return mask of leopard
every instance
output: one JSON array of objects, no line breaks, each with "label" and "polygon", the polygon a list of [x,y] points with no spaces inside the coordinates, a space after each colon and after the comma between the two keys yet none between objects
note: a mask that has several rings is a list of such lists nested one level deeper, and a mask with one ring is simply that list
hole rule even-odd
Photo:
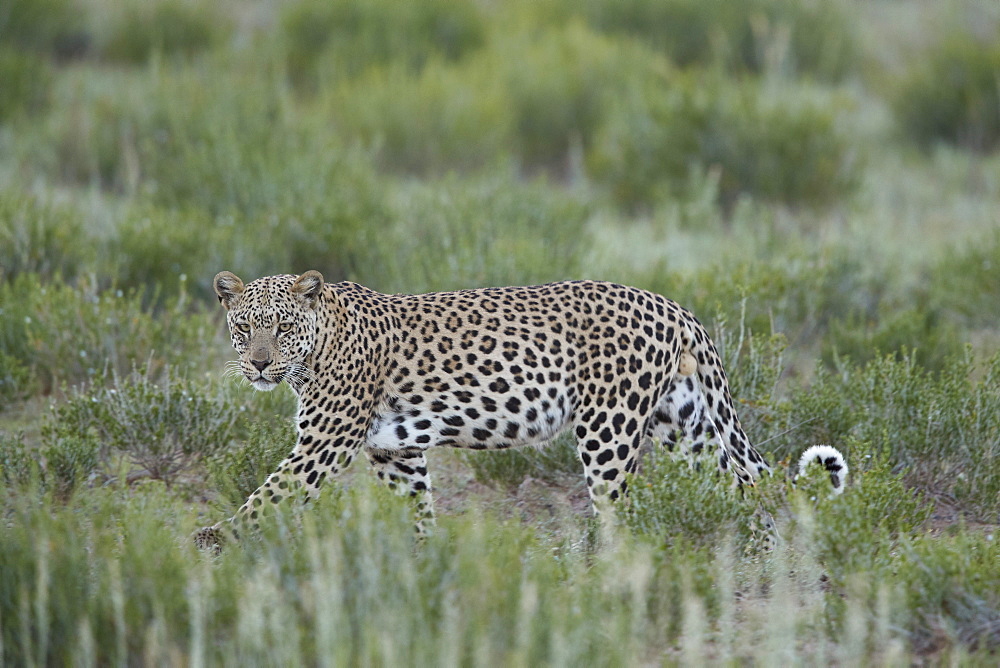
[{"label": "leopard", "polygon": [[684,443],[693,450],[711,450],[720,472],[731,476],[735,485],[749,487],[772,467],[750,442],[738,418],[718,350],[704,327],[689,310],[656,293],[607,281],[576,280],[521,287],[492,287],[420,294],[384,294],[350,281],[327,283],[319,271],[268,276],[245,283],[232,272],[222,271],[212,281],[238,355],[231,368],[258,391],[272,391],[283,382],[297,395],[296,441],[290,453],[231,517],[194,533],[197,546],[217,549],[246,530],[257,531],[264,515],[292,496],[313,497],[362,453],[379,479],[397,493],[413,499],[416,532],[425,537],[435,524],[427,451],[434,447],[492,450],[545,445],[564,430],[574,433],[594,516],[606,515],[617,500],[627,496],[629,477],[637,471],[641,451],[649,442]]}]

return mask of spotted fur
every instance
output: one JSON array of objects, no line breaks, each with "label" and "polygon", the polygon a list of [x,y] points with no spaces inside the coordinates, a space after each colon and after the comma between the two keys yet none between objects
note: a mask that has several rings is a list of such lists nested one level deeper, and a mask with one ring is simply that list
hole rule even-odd
[{"label": "spotted fur", "polygon": [[434,445],[491,450],[542,444],[567,428],[574,432],[595,513],[625,492],[627,474],[636,470],[641,444],[653,438],[669,444],[681,433],[699,450],[713,444],[719,468],[748,486],[768,465],[749,441],[736,414],[720,358],[704,327],[689,311],[658,294],[605,282],[575,281],[528,287],[491,288],[416,295],[385,295],[350,282],[326,284],[318,271],[262,278],[245,285],[233,274],[224,271],[215,278],[215,289],[226,312],[240,371],[257,390],[269,390],[286,381],[299,397],[297,442],[291,453],[230,520],[202,530],[195,537],[202,546],[219,542],[228,527],[256,526],[262,510],[301,488],[312,495],[363,452],[381,480],[418,501],[418,530],[424,530],[434,520],[425,452]]}]

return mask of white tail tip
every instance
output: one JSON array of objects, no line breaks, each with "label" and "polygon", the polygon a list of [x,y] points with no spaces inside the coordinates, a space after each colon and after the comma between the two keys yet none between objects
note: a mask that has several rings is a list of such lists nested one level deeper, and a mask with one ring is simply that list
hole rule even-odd
[{"label": "white tail tip", "polygon": [[843,491],[849,470],[845,458],[837,449],[827,445],[814,445],[804,451],[800,458],[798,466],[798,475],[803,475],[810,464],[818,462],[829,472],[834,494],[839,494]]}]

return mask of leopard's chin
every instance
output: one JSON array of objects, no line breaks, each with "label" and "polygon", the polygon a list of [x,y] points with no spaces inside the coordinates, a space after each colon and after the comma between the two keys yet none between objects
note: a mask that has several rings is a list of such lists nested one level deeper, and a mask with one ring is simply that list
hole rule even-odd
[{"label": "leopard's chin", "polygon": [[252,387],[257,391],[268,392],[276,388],[281,383],[272,381],[259,376],[259,378],[251,382]]}]

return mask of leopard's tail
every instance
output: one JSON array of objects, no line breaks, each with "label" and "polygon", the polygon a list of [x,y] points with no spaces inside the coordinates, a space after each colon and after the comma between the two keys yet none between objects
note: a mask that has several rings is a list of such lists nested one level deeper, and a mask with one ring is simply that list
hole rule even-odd
[{"label": "leopard's tail", "polygon": [[720,447],[720,469],[730,468],[740,483],[751,486],[762,472],[770,471],[771,467],[755,448],[746,434],[737,415],[720,355],[704,327],[690,312],[686,311],[688,318],[686,330],[682,335],[682,350],[679,363],[678,374],[695,376],[706,401],[707,417]]},{"label": "leopard's tail", "polygon": [[799,460],[796,479],[804,474],[811,463],[820,463],[829,474],[835,496],[843,492],[849,470],[846,460],[840,451],[828,445],[814,445],[805,450]]}]

